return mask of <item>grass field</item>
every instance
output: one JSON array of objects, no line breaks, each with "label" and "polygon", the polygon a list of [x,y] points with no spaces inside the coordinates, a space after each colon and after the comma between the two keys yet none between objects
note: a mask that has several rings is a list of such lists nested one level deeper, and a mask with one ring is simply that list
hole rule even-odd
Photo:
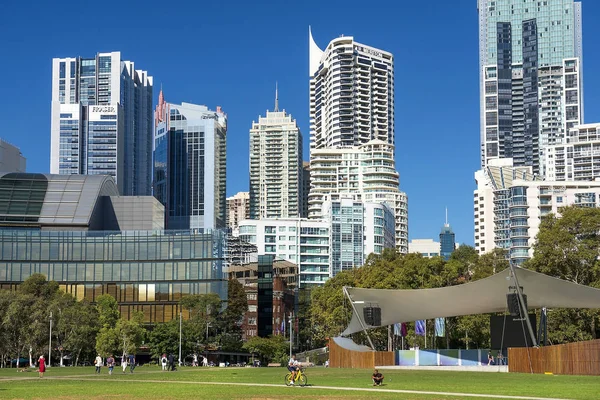
[{"label": "grass field", "polygon": [[0,369],[0,399],[89,399],[96,400],[109,398],[130,399],[182,399],[186,398],[223,399],[360,399],[368,398],[387,399],[459,399],[474,395],[495,395],[497,399],[506,396],[520,396],[537,398],[586,399],[600,399],[600,377],[551,376],[522,374],[420,371],[383,371],[386,377],[383,388],[372,388],[370,380],[371,370],[349,370],[314,368],[307,369],[309,388],[285,387],[282,382],[287,369],[280,368],[183,368],[176,372],[160,372],[157,367],[138,367],[133,374],[124,374],[117,368],[111,377],[103,367],[101,375],[94,375],[94,367],[80,368],[54,368],[48,369],[44,379],[39,379],[36,372],[20,373],[13,369]]}]

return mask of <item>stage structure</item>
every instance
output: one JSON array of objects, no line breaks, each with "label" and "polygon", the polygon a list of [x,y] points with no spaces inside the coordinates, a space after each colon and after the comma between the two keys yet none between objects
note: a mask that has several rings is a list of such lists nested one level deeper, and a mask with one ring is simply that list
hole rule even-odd
[{"label": "stage structure", "polygon": [[[511,265],[509,268],[487,278],[465,284],[441,288],[425,289],[393,290],[344,287],[344,292],[352,305],[353,313],[352,319],[341,336],[346,336],[363,331],[368,334],[368,330],[379,327],[399,323],[430,319],[502,312],[509,311],[511,315],[523,320],[534,347],[538,346],[533,326],[527,317],[529,309],[562,308],[591,309],[600,308],[600,289],[594,288],[555,278],[533,271]],[[374,352],[374,347],[369,337],[369,342]]]}]

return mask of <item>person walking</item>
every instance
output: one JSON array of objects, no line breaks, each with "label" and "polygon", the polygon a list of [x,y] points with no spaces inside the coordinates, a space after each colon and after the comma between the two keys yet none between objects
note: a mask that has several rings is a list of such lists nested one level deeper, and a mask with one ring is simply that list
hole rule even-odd
[{"label": "person walking", "polygon": [[95,373],[100,374],[101,368],[101,367],[103,363],[102,357],[98,354],[95,360]]},{"label": "person walking", "polygon": [[126,373],[127,363],[127,356],[124,354],[123,354],[121,359],[121,363],[123,372],[124,375]]},{"label": "person walking", "polygon": [[168,357],[168,370],[170,371],[174,371],[175,367],[174,362],[174,357],[172,353],[170,353]]},{"label": "person walking", "polygon": [[167,371],[167,359],[166,354],[163,353],[161,360],[162,367],[162,371]]},{"label": "person walking", "polygon": [[45,359],[43,355],[41,355],[38,360],[39,372],[39,377],[42,379],[46,368]]},{"label": "person walking", "polygon": [[129,355],[129,359],[128,361],[130,369],[130,373],[133,374],[136,365],[135,364],[135,356],[132,354]]},{"label": "person walking", "polygon": [[107,364],[109,376],[110,374],[111,376],[114,368],[115,362],[114,356],[111,354],[107,359]]}]

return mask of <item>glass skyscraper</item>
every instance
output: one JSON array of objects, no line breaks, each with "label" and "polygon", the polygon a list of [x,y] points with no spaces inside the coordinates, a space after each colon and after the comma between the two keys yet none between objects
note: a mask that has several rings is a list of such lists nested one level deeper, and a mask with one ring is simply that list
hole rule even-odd
[{"label": "glass skyscraper", "polygon": [[224,228],[226,224],[226,147],[227,117],[218,106],[216,113],[205,106],[186,103],[178,105],[165,102],[162,90],[159,95],[159,102],[155,114],[154,196],[165,206],[165,229],[209,229]]},{"label": "glass skyscraper", "polygon": [[532,166],[534,174],[545,175],[546,147],[565,141],[565,136],[572,127],[583,122],[581,3],[570,0],[479,0],[480,74],[481,108],[481,163],[484,168],[491,159],[512,158],[515,166]]},{"label": "glass skyscraper", "polygon": [[152,78],[146,71],[136,70],[133,62],[122,60],[120,52],[99,53],[93,58],[53,58],[52,83],[51,153],[50,173],[59,174],[109,175],[115,178],[120,193],[124,195],[151,195],[152,153]]}]

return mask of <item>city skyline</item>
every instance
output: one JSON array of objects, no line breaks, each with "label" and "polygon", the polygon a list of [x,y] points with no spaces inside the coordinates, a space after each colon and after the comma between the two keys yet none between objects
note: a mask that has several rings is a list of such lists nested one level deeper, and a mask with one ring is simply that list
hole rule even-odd
[{"label": "city skyline", "polygon": [[[406,34],[424,20],[426,12],[422,7],[410,6],[413,13],[405,28],[396,28],[391,39],[384,33],[390,26],[377,27],[372,21],[351,26],[345,22],[342,14],[339,21],[312,21],[307,9],[298,14],[298,20],[290,24],[282,38],[273,38],[272,29],[257,29],[241,41],[246,44],[268,36],[273,43],[269,57],[287,57],[280,68],[270,67],[251,78],[257,70],[243,71],[228,58],[202,70],[208,76],[193,82],[183,75],[195,64],[182,59],[178,67],[166,60],[161,60],[150,50],[165,39],[150,39],[145,43],[126,43],[119,41],[121,35],[109,34],[101,39],[80,39],[71,37],[69,28],[57,28],[58,44],[41,48],[25,35],[25,43],[30,43],[33,51],[31,66],[23,67],[23,73],[8,65],[1,67],[13,78],[5,84],[10,95],[1,108],[9,123],[6,139],[19,147],[28,159],[28,171],[47,172],[49,155],[45,144],[49,143],[49,74],[51,58],[118,50],[127,59],[134,60],[153,76],[157,87],[162,83],[168,88],[171,98],[203,104],[221,104],[229,113],[230,132],[235,132],[228,140],[228,170],[240,172],[228,175],[227,196],[247,189],[248,148],[247,127],[254,117],[272,103],[272,88],[275,80],[279,80],[281,100],[298,120],[301,130],[308,133],[308,89],[305,78],[308,71],[306,33],[307,25],[312,24],[314,38],[320,43],[342,34],[355,36],[362,42],[394,53],[396,66],[396,152],[397,168],[401,173],[402,190],[410,194],[410,238],[437,237],[446,203],[453,213],[453,227],[459,242],[473,243],[472,209],[473,173],[479,163],[477,134],[479,129],[477,54],[477,14],[474,3],[464,7],[438,2],[432,15],[426,15],[433,32],[424,34],[418,47],[432,53],[429,57],[425,51],[413,53],[417,47]],[[589,41],[584,43],[586,121],[600,121],[598,105],[600,79],[592,73],[600,65],[594,44]],[[592,22],[600,9],[598,5],[584,0],[584,37],[593,37],[597,31]],[[434,46],[442,29],[451,29],[465,41],[460,47]],[[226,34],[208,45],[207,51],[218,47],[236,49],[232,41],[234,34]],[[448,64],[443,79],[435,76],[440,71],[427,61],[441,58],[458,62]],[[27,111],[29,128],[24,132],[23,125],[11,120],[23,118],[22,109]],[[33,97],[30,92],[20,93],[16,88],[25,86],[30,84],[39,88]],[[215,76],[227,77],[228,89],[209,81]],[[9,38],[19,33],[21,29],[10,22],[2,29],[9,29]],[[235,11],[224,23],[236,22],[244,12]],[[391,17],[383,15],[377,24],[391,23]],[[21,53],[10,40],[6,49]],[[16,14],[23,13],[19,5],[10,4]],[[249,51],[242,50],[235,59],[250,55]],[[285,42],[289,47],[277,50]],[[436,187],[436,195],[432,195],[431,187]],[[44,16],[53,14],[46,8]],[[69,36],[73,41],[61,40]]]}]

